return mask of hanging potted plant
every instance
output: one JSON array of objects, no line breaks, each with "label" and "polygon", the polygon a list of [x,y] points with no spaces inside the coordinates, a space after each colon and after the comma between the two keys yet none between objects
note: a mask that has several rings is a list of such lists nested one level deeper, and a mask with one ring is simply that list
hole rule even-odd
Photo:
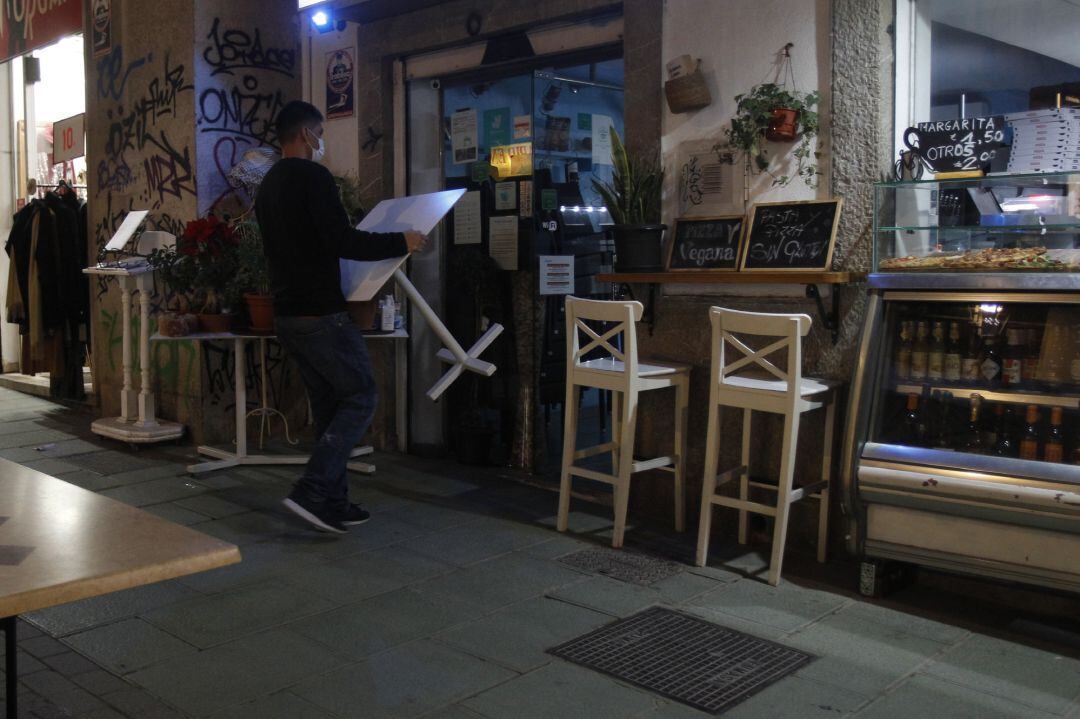
[{"label": "hanging potted plant", "polygon": [[274,320],[273,299],[270,289],[269,271],[257,222],[251,219],[234,222],[233,230],[238,239],[238,266],[237,282],[248,312],[250,330],[257,334],[274,334]]},{"label": "hanging potted plant", "polygon": [[232,311],[238,299],[236,280],[239,268],[238,238],[230,226],[212,214],[208,217],[188,222],[182,235],[177,242],[177,251],[181,254],[191,257],[195,268],[193,284],[201,331],[209,333],[229,332],[232,322]]},{"label": "hanging potted plant", "polygon": [[613,176],[609,183],[594,179],[593,186],[601,196],[614,223],[611,230],[616,246],[615,270],[621,272],[655,271],[662,268],[662,248],[665,225],[660,223],[662,190],[664,173],[657,158],[645,158],[630,155],[618,134],[611,128]]},{"label": "hanging potted plant", "polygon": [[[730,126],[724,130],[727,141],[713,148],[718,152],[734,149],[742,151],[752,169],[760,172],[769,170],[771,164],[765,141],[778,142],[799,141],[792,153],[796,160],[795,176],[800,177],[811,187],[816,187],[819,173],[816,161],[820,154],[812,149],[812,141],[819,133],[819,118],[816,109],[820,99],[818,91],[800,94],[775,83],[763,83],[752,88],[749,92],[735,96],[737,109]],[[774,176],[774,185],[785,186],[794,178],[789,175]]]},{"label": "hanging potted plant", "polygon": [[193,258],[178,252],[175,244],[162,248],[153,248],[147,259],[150,266],[154,268],[164,284],[165,310],[157,316],[158,332],[165,336],[172,337],[186,336],[197,331],[198,327],[197,317],[190,312],[191,298],[196,269]]}]

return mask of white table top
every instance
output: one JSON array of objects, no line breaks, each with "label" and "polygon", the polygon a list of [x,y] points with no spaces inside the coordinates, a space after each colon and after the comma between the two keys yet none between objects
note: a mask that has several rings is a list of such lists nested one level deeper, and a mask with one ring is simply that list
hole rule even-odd
[{"label": "white table top", "polygon": [[224,566],[241,561],[238,547],[12,462],[0,458],[0,617],[7,617]]},{"label": "white table top", "polygon": [[[196,333],[175,337],[155,334],[151,337],[151,341],[217,341],[241,339],[245,340],[252,339],[276,339],[276,334],[261,334],[225,332],[223,333]],[[397,330],[392,333],[365,333],[364,338],[373,340],[382,339],[407,339],[409,336],[406,330]]]}]

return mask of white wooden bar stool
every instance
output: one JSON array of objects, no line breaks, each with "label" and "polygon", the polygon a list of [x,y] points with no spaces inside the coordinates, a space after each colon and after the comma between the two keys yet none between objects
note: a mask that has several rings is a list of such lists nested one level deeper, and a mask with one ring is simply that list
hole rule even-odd
[{"label": "white wooden bar stool", "polygon": [[[689,399],[690,366],[653,362],[639,363],[635,323],[641,319],[643,308],[640,302],[599,301],[566,297],[567,369],[564,442],[557,528],[561,532],[567,530],[572,477],[580,477],[611,484],[614,491],[614,530],[612,547],[622,547],[626,522],[631,475],[642,471],[663,469],[673,472],[675,484],[675,527],[683,532],[685,523],[684,484],[685,480],[686,428]],[[634,444],[639,392],[675,387],[675,447],[672,455],[634,462]],[[612,391],[612,442],[578,450],[576,445],[578,418],[578,387],[598,388]],[[612,473],[608,474],[575,465],[576,460],[611,453]],[[594,350],[606,353],[606,357],[584,360]],[[581,345],[582,334],[588,339]]]},{"label": "white wooden bar stool", "polygon": [[[812,326],[809,316],[744,312],[714,307],[709,311],[712,328],[712,352],[708,428],[696,564],[703,567],[707,561],[713,504],[739,509],[739,543],[747,543],[747,519],[750,512],[775,517],[768,583],[774,586],[779,583],[785,545],[790,504],[808,497],[819,498],[818,562],[825,562],[827,543],[828,512],[837,383],[803,377],[801,369],[801,340]],[[775,484],[750,480],[751,423],[753,411],[784,414],[784,431],[781,446],[780,476]],[[795,488],[793,481],[800,418],[803,413],[825,408],[824,447],[821,479],[811,485]],[[718,476],[721,406],[742,408],[743,420],[741,465]],[[777,493],[776,505],[750,501],[750,487]],[[740,480],[738,498],[715,494],[717,485],[736,479]],[[758,350],[752,349],[736,335],[779,338]],[[785,350],[787,355],[785,372],[769,357]],[[733,356],[726,351],[729,345],[741,354]]]}]

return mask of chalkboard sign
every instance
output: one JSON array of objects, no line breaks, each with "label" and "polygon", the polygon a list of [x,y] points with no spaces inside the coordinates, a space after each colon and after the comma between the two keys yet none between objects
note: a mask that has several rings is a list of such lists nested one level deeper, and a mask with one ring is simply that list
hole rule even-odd
[{"label": "chalkboard sign", "polygon": [[742,215],[723,216],[702,218],[681,218],[676,220],[674,231],[668,243],[667,271],[695,270],[737,270],[740,256],[740,244],[744,219]]},{"label": "chalkboard sign", "polygon": [[932,172],[947,172],[986,170],[1005,145],[1005,131],[1006,125],[1004,116],[989,116],[920,123],[915,127],[905,131],[904,142],[924,163]]},{"label": "chalkboard sign", "polygon": [[806,271],[811,270],[828,271],[831,267],[834,240],[842,203],[841,198],[822,201],[784,202],[755,204],[751,212],[741,269],[745,271],[763,270],[774,271]]}]

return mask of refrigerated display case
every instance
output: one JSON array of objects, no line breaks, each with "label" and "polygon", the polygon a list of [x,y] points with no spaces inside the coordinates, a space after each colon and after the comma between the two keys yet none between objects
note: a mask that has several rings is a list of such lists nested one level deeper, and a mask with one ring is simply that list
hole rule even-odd
[{"label": "refrigerated display case", "polygon": [[841,475],[850,549],[867,558],[899,561],[1080,591],[1080,274],[1080,214],[1077,210],[1078,173],[878,184],[875,189],[874,271],[868,279],[870,298],[851,394]]}]

